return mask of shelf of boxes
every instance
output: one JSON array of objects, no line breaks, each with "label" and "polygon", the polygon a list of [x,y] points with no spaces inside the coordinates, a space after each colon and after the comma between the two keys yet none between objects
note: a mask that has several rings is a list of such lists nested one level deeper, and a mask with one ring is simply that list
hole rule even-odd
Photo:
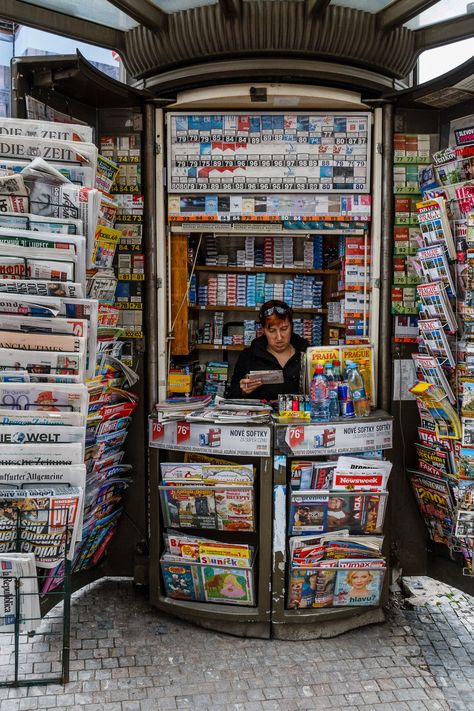
[{"label": "shelf of boxes", "polygon": [[339,270],[335,269],[308,269],[304,267],[296,267],[292,268],[288,267],[263,267],[258,266],[254,267],[241,267],[222,265],[224,266],[214,266],[198,265],[194,268],[196,272],[221,272],[224,268],[226,273],[259,273],[292,274],[315,275],[324,275],[326,274],[335,275],[339,274]]},{"label": "shelf of boxes", "polygon": [[[190,309],[196,309],[200,311],[219,311],[248,312],[254,311],[259,312],[261,306],[236,306],[214,305],[198,305],[194,306],[189,306]],[[294,314],[295,313],[327,314],[329,309],[319,308],[305,308],[293,307]]]},{"label": "shelf of boxes", "polygon": [[394,135],[394,181],[395,203],[394,238],[394,275],[392,289],[392,314],[395,318],[394,339],[398,342],[416,342],[418,306],[416,288],[419,280],[410,258],[416,254],[418,244],[417,240],[419,233],[416,205],[421,199],[419,183],[419,174],[430,162],[431,153],[435,149],[434,138],[428,134],[403,134],[399,133]]}]

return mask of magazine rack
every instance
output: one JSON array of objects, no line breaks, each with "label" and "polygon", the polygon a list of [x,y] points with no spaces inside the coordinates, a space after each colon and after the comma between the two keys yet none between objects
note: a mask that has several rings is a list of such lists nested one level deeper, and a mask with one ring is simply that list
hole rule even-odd
[{"label": "magazine rack", "polygon": [[[267,424],[250,425],[246,424],[217,426],[207,423],[180,423],[172,422],[162,425],[150,417],[151,510],[152,531],[151,536],[150,601],[155,607],[211,629],[241,636],[268,638],[270,634],[271,524],[272,476],[272,427]],[[212,539],[224,535],[228,541],[248,543],[255,547],[256,554],[249,571],[249,598],[242,606],[201,600],[183,600],[170,597],[163,577],[160,573],[160,561],[163,550],[163,532],[169,522],[160,504],[160,461],[170,460],[177,461],[189,452],[202,458],[215,458],[255,464],[258,472],[254,484],[255,505],[254,509],[256,525],[253,531],[227,532],[211,528],[207,531],[200,529],[181,529],[193,531],[197,535],[211,534]],[[201,579],[201,566],[196,565],[194,573]]]},{"label": "magazine rack", "polygon": [[[70,650],[71,561],[68,557],[72,530],[68,523],[68,509],[55,510],[54,514],[66,521],[55,527],[62,535],[62,542],[55,547],[48,547],[48,556],[61,566],[51,576],[51,569],[34,567],[34,560],[31,553],[27,554],[33,559],[32,571],[25,575],[18,562],[9,567],[6,561],[10,553],[14,556],[35,548],[28,541],[27,531],[32,531],[32,519],[31,512],[7,506],[3,499],[0,509],[0,524],[3,528],[3,533],[10,537],[9,552],[2,555],[0,562],[0,642],[3,654],[9,657],[8,665],[2,666],[0,687],[15,687],[54,684],[65,684],[69,682]],[[36,509],[34,514],[36,521],[43,519],[50,522],[53,511],[46,509]],[[47,649],[46,661],[37,662],[34,653],[39,647]],[[41,589],[47,578],[50,584],[49,592],[42,594]],[[42,619],[45,612],[53,609],[47,618]],[[10,526],[4,524],[8,520],[12,522]]]},{"label": "magazine rack", "polygon": [[370,450],[389,450],[392,446],[392,419],[382,411],[375,411],[369,417],[347,421],[337,421],[320,424],[306,423],[299,421],[274,424],[274,497],[273,552],[274,561],[272,583],[272,622],[273,636],[280,639],[303,639],[333,636],[367,624],[383,621],[384,615],[380,605],[387,601],[387,576],[385,576],[385,586],[378,604],[363,606],[322,606],[318,608],[294,609],[292,605],[289,582],[290,576],[288,553],[288,523],[289,509],[287,501],[291,490],[289,483],[289,464],[293,458],[316,459],[338,454],[349,454]]},{"label": "magazine rack", "polygon": [[[210,423],[160,423],[152,416],[149,421],[151,483],[151,545],[150,600],[154,607],[210,629],[245,637],[304,639],[332,636],[366,624],[384,621],[381,605],[387,600],[387,574],[378,604],[344,606],[343,601],[334,607],[294,609],[289,605],[288,565],[289,479],[289,463],[294,458],[324,459],[335,454],[355,453],[370,450],[389,450],[392,446],[392,418],[380,409],[367,418],[316,424],[299,420],[269,425],[221,425],[217,443],[205,436]],[[162,461],[179,461],[179,453],[201,457],[190,461],[205,461],[207,457],[244,463],[250,461],[259,467],[255,483],[255,531],[241,534],[242,542],[253,543],[257,549],[253,566],[255,589],[254,605],[246,607],[199,600],[177,599],[168,595],[165,580],[161,573],[161,556],[163,548],[163,531],[169,524],[168,511],[162,504],[159,469]],[[190,529],[196,535],[207,535],[202,529]],[[210,529],[214,538],[220,532]],[[381,584],[384,575],[377,572]]]}]

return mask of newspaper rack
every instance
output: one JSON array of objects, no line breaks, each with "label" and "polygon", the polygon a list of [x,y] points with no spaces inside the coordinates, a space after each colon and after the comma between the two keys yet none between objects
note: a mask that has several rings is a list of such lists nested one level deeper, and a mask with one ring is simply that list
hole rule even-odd
[{"label": "newspaper rack", "polygon": [[[69,553],[72,531],[68,521],[69,512],[65,508],[61,513],[66,519],[61,525],[64,541],[57,544],[57,558],[56,565],[61,564],[60,571],[54,571],[54,577],[58,577],[57,585],[46,593],[41,592],[44,582],[51,579],[52,570],[45,568],[35,568],[35,554],[26,550],[34,548],[25,538],[26,522],[30,513],[16,507],[6,507],[3,501],[0,505],[0,519],[12,521],[7,536],[9,540],[3,543],[0,558],[0,641],[3,654],[8,655],[9,659],[5,674],[0,677],[0,688],[53,684],[65,684],[69,682],[70,658],[71,562]],[[40,664],[33,654],[38,643],[48,647],[48,661]],[[17,561],[29,558],[30,570],[26,570]],[[38,509],[34,515],[51,515],[51,509]],[[46,618],[42,616],[51,609]]]}]

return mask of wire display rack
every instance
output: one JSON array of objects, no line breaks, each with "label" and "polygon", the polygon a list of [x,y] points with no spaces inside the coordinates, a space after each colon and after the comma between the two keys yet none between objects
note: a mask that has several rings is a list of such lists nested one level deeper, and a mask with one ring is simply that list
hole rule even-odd
[{"label": "wire display rack", "polygon": [[[52,509],[48,508],[27,511],[8,505],[2,498],[0,507],[0,687],[15,687],[52,684],[66,684],[69,680],[70,658],[71,586],[71,561],[68,554],[70,549],[72,531],[68,523],[69,513],[67,509],[54,511],[54,516],[63,522],[54,524],[54,535],[51,535]],[[35,561],[45,553],[49,560],[48,567],[35,567]],[[50,545],[41,549],[39,542],[42,536],[49,540]]]}]

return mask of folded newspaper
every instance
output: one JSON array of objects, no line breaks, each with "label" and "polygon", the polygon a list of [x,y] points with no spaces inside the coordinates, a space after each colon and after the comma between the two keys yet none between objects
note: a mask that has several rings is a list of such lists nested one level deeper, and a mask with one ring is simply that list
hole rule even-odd
[{"label": "folded newspaper", "polygon": [[[38,583],[35,557],[33,553],[12,553],[0,553],[0,633],[11,633],[15,631],[17,619],[19,621],[19,632],[33,633],[41,622],[41,616],[38,591]],[[19,586],[19,594],[17,598],[17,582]]]}]

